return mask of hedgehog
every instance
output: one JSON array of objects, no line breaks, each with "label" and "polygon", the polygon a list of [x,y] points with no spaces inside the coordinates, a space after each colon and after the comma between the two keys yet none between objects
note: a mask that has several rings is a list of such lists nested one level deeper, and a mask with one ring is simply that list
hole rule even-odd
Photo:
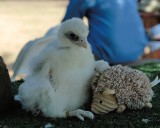
[{"label": "hedgehog", "polygon": [[[101,72],[97,71],[96,71],[91,81],[91,85],[93,92],[93,101],[91,106],[93,107],[90,109],[94,111],[92,112],[100,113],[104,113],[105,108],[103,107],[105,106],[102,107],[103,102],[99,100],[99,104],[101,104],[101,105],[96,108],[94,108],[96,99],[100,99],[101,95],[105,96],[103,94],[106,89],[110,89],[112,93],[109,93],[113,96],[111,97],[116,97],[116,101],[114,100],[114,107],[111,109],[106,108],[106,113],[107,113],[111,110],[117,109],[117,113],[123,112],[126,108],[133,109],[141,109],[145,107],[147,108],[151,108],[152,106],[151,101],[154,94],[152,88],[152,87],[160,82],[157,77],[153,82],[150,82],[150,80],[142,71],[125,66],[120,65],[111,66],[111,67]],[[116,107],[116,102],[117,102],[118,107]],[[108,100],[107,96],[109,95],[105,95]],[[98,110],[97,109],[99,107],[100,107]],[[115,92],[115,93],[112,92],[116,91]]]}]

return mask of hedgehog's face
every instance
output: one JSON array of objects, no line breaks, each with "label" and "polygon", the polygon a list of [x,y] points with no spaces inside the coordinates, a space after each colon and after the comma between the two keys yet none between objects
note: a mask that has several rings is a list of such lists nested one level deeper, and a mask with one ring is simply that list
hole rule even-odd
[{"label": "hedgehog's face", "polygon": [[94,93],[92,105],[91,103],[91,109],[94,113],[99,114],[104,114],[109,112],[115,110],[118,106],[116,98],[114,94],[115,94],[115,91],[108,88],[104,88],[106,89],[101,93],[98,94]]}]

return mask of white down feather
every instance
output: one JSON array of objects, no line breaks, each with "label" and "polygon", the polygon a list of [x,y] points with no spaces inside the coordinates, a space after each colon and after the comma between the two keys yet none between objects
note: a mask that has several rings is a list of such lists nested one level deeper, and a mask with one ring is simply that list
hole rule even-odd
[{"label": "white down feather", "polygon": [[70,24],[67,24],[68,27],[62,26],[58,36],[57,41],[52,44],[48,45],[34,60],[33,69],[33,73],[27,77],[25,81],[19,88],[18,95],[21,100],[24,109],[31,111],[34,111],[38,107],[40,111],[44,114],[44,116],[56,118],[54,117],[65,117],[66,112],[75,110],[81,107],[86,101],[88,97],[88,89],[90,78],[92,77],[94,70],[94,60],[89,43],[87,41],[87,49],[76,45],[72,43],[64,37],[62,33],[65,29],[69,29],[69,31],[73,31],[81,37],[87,38],[88,33],[87,29],[78,18],[72,18]]}]

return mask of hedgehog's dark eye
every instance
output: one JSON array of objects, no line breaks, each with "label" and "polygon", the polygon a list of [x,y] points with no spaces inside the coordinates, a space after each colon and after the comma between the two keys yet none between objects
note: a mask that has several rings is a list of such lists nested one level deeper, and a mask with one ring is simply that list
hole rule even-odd
[{"label": "hedgehog's dark eye", "polygon": [[67,38],[68,38],[73,41],[78,41],[79,37],[75,34],[73,32],[69,32],[67,33],[66,34]]}]

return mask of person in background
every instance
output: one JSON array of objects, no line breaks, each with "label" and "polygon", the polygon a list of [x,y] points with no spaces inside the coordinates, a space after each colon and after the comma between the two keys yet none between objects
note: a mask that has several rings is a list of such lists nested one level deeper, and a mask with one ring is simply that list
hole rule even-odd
[{"label": "person in background", "polygon": [[[89,25],[89,29],[90,33],[89,32],[88,40],[92,47],[92,51],[95,56],[96,60],[102,59],[109,62],[110,65],[119,64],[126,64],[134,62],[143,55],[144,49],[149,41],[148,42],[147,36],[144,29],[143,24],[139,15],[138,10],[137,4],[138,0],[70,0],[67,8],[66,13],[62,21],[62,22],[68,19],[75,17],[84,18],[82,17],[87,17]],[[55,39],[55,36],[59,26],[55,26],[50,28],[46,34],[41,38],[28,42],[23,48],[19,54],[13,66],[14,73],[11,80],[15,80],[16,77],[22,74],[28,75],[31,71],[29,65],[33,58],[43,50],[43,48]]]},{"label": "person in background", "polygon": [[84,18],[82,17],[87,17],[89,26],[89,30],[90,32],[88,38],[88,40],[92,47],[92,51],[95,56],[96,59],[102,59],[109,62],[111,64],[117,64],[121,63],[121,64],[134,62],[134,61],[138,60],[144,52],[144,49],[148,42],[148,40],[145,32],[144,27],[138,12],[137,5],[138,0],[70,0],[67,8],[66,13],[62,22],[71,18],[75,17]]}]

